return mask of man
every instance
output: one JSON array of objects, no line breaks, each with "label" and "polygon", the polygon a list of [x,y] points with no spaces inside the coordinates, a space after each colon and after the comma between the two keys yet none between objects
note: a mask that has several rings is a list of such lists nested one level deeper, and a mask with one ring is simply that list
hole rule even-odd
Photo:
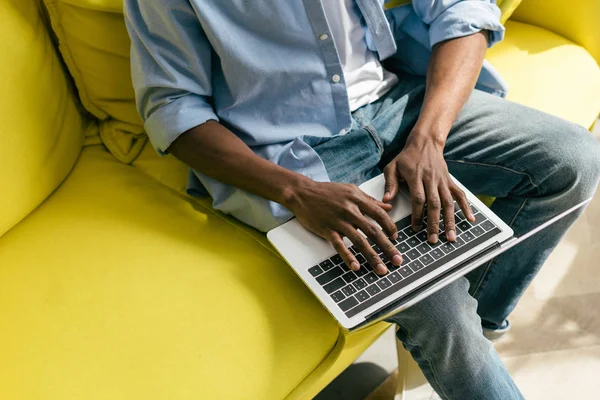
[{"label": "man", "polygon": [[[518,236],[594,194],[600,174],[600,148],[584,128],[492,95],[505,93],[503,82],[484,61],[486,47],[502,39],[503,31],[495,1],[419,0],[386,14],[380,0],[209,1],[205,0],[125,0],[125,11],[132,44],[132,68],[138,106],[150,139],[160,153],[170,153],[191,167],[190,193],[209,192],[215,207],[265,231],[295,216],[308,229],[331,242],[351,270],[359,268],[356,260],[341,239],[347,237],[362,251],[377,274],[386,274],[384,263],[358,231],[366,233],[396,265],[403,259],[390,240],[395,238],[394,225],[386,213],[402,179],[408,184],[412,196],[414,229],[420,227],[425,204],[428,210],[427,227],[430,243],[437,243],[441,219],[449,242],[455,240],[454,198],[470,220],[472,216],[463,193],[450,181],[449,172],[474,192],[498,197],[491,209],[508,223]],[[508,329],[507,316],[552,249],[578,215],[573,214],[538,235],[406,311],[389,319],[399,326],[398,337],[411,353],[436,391],[445,399],[517,399],[522,397],[484,333],[496,336]],[[366,196],[355,185],[384,172],[387,189],[382,203]],[[377,220],[383,232],[365,217]]]}]

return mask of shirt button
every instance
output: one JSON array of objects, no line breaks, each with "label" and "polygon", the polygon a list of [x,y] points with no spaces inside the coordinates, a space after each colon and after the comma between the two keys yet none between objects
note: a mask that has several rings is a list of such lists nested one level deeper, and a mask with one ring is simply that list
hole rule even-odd
[{"label": "shirt button", "polygon": [[328,39],[329,37],[329,35],[327,34],[321,34],[319,37],[319,39],[323,41]]},{"label": "shirt button", "polygon": [[346,129],[343,129],[339,131],[339,135],[345,135],[346,133]]},{"label": "shirt button", "polygon": [[340,75],[336,74],[332,76],[332,80],[335,84],[336,83],[340,82],[341,79]]}]

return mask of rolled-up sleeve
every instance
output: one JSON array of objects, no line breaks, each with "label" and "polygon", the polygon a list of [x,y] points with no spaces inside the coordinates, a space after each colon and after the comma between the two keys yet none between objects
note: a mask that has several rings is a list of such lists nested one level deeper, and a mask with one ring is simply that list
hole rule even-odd
[{"label": "rolled-up sleeve", "polygon": [[501,13],[494,0],[413,0],[413,7],[416,13],[429,27],[429,38],[431,47],[443,41],[471,35],[486,29],[489,33],[488,44],[489,48],[503,39],[505,30],[500,21]]},{"label": "rolled-up sleeve", "polygon": [[127,28],[131,39],[131,61],[132,77],[136,98],[137,109],[144,122],[145,129],[153,145],[159,153],[164,154],[177,137],[188,130],[209,120],[218,120],[211,103],[211,66],[212,48],[191,5],[188,0],[170,0],[167,5],[159,1],[125,0],[124,7]]}]

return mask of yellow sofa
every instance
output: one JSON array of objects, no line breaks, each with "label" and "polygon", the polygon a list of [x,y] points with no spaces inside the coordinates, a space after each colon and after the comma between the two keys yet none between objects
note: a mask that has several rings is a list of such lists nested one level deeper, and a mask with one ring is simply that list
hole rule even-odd
[{"label": "yellow sofa", "polygon": [[[159,158],[148,145],[135,110],[128,69],[128,42],[123,23],[120,0],[44,0],[46,7],[36,0],[3,0],[0,4],[0,364],[0,400],[81,399],[311,399],[387,329],[384,323],[351,335],[341,330],[259,233],[211,209],[209,199],[193,200],[185,195],[186,167],[171,157]],[[488,58],[511,84],[510,98],[590,127],[600,110],[600,32],[600,1],[591,0],[568,3],[556,0],[525,0],[507,23],[507,40],[489,52]]]}]

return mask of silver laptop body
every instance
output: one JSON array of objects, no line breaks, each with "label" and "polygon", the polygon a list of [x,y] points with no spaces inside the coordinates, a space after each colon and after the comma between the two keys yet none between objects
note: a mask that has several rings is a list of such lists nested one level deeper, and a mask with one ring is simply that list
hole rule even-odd
[{"label": "silver laptop body", "polygon": [[[330,243],[307,231],[295,218],[267,233],[268,239],[341,326],[349,331],[363,328],[411,306],[561,218],[590,201],[584,202],[561,214],[520,238],[515,238],[511,229],[473,194],[453,178],[455,183],[463,190],[477,215],[477,221],[472,224],[461,222],[460,210],[457,211],[457,236],[462,244],[456,245],[441,242],[435,245],[422,246],[427,237],[413,233],[410,229],[411,204],[408,190],[404,187],[395,198],[390,216],[399,229],[400,240],[395,243],[405,260],[399,268],[390,268],[390,272],[384,277],[374,277],[371,268],[365,264],[358,273],[350,271],[340,259]],[[363,191],[377,199],[383,198],[385,182],[382,174],[360,185]],[[347,246],[351,247],[352,243],[345,239]]]}]

